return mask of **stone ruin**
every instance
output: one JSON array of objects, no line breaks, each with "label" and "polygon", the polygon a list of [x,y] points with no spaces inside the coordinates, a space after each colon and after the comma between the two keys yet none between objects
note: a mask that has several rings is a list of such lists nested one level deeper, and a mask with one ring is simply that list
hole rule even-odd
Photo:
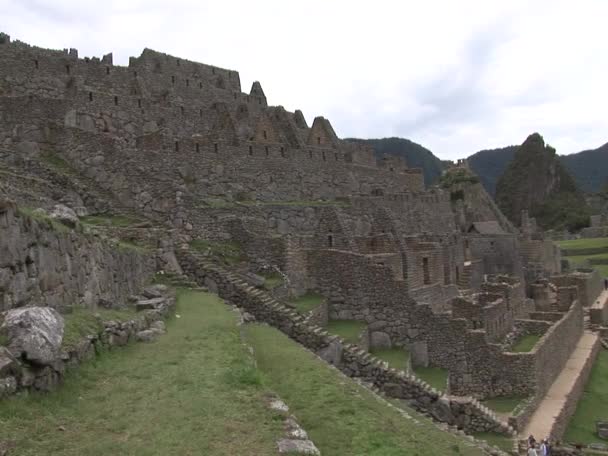
[{"label": "stone ruin", "polygon": [[[283,303],[313,290],[325,298],[312,319],[323,326],[330,320],[356,320],[366,325],[359,344],[366,349],[400,347],[410,351],[412,365],[438,367],[448,371],[448,395],[481,399],[519,394],[531,399],[510,421],[511,428],[522,429],[569,357],[584,328],[583,313],[596,289],[593,278],[574,279],[562,274],[559,250],[524,216],[521,230],[511,225],[479,183],[467,178],[467,161],[460,161],[446,173],[459,172],[447,186],[425,187],[422,171],[391,155],[378,159],[369,147],[339,139],[328,119],[316,117],[310,126],[301,111],[290,112],[279,106],[269,106],[262,86],[256,81],[248,93],[242,92],[238,72],[190,61],[146,49],[126,66],[114,65],[111,53],[101,58],[80,58],[76,49],[57,51],[33,47],[2,34],[0,44],[0,196],[25,207],[52,208],[60,204],[76,209],[77,214],[136,214],[147,222],[137,230],[116,230],[111,236],[139,236],[154,245],[154,255],[119,251],[97,239],[84,238],[74,231],[61,236],[18,215],[13,203],[0,203],[0,311],[35,304],[57,308],[122,300],[158,269],[197,274],[190,257],[173,255],[173,248],[199,238],[210,244],[230,242],[242,249],[242,260],[231,272],[246,280],[269,268],[285,278],[273,295]],[[540,337],[532,351],[523,354],[510,351],[519,338],[532,334]],[[215,275],[205,284],[233,300],[232,288],[219,286]],[[310,348],[328,354],[326,344]],[[333,357],[337,365],[344,357]]]}]

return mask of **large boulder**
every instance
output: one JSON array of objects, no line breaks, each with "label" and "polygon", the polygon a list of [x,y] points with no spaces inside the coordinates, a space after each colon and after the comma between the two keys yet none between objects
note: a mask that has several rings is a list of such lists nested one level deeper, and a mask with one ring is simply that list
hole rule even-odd
[{"label": "large boulder", "polygon": [[61,204],[56,204],[52,210],[49,214],[51,218],[59,221],[67,226],[74,227],[79,223],[79,219],[75,211],[69,207]]},{"label": "large boulder", "polygon": [[50,365],[60,357],[60,350],[63,338],[64,328],[64,321],[62,316],[54,309],[47,307],[26,307],[9,310],[4,315],[4,321],[0,328],[0,334],[3,334],[8,342],[7,347],[14,356],[24,359],[34,364],[43,365]]}]

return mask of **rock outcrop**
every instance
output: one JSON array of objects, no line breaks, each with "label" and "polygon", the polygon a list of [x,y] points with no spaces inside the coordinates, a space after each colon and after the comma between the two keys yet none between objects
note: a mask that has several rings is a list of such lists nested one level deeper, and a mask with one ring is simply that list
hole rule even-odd
[{"label": "rock outcrop", "polygon": [[511,163],[498,181],[496,189],[496,200],[500,209],[511,221],[517,225],[521,223],[520,217],[523,210],[527,210],[531,216],[536,218],[539,225],[545,229],[567,229],[574,230],[585,226],[589,221],[589,216],[583,196],[579,191],[574,180],[560,162],[554,148],[545,144],[543,137],[539,133],[534,133],[518,148]]},{"label": "rock outcrop", "polygon": [[0,329],[0,333],[8,340],[8,348],[13,355],[30,363],[43,366],[48,365],[58,358],[63,338],[64,326],[64,319],[56,310],[46,307],[29,307],[9,310],[4,316],[4,321]]}]

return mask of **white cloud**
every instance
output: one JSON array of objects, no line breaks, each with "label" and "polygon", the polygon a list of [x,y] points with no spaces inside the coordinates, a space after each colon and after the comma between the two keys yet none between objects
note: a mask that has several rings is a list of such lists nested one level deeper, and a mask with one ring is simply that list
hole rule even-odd
[{"label": "white cloud", "polygon": [[604,0],[581,0],[575,3],[563,0],[512,1],[450,0],[405,1],[311,0],[306,2],[227,0],[220,2],[188,0],[110,0],[103,2],[76,0],[0,0],[1,29],[18,39],[44,47],[60,48],[77,47],[82,55],[100,55],[114,51],[115,63],[126,64],[130,55],[139,55],[145,46],[193,60],[239,70],[244,91],[248,91],[253,80],[260,80],[270,103],[284,105],[288,110],[302,109],[309,123],[317,114],[329,117],[339,135],[364,137],[403,136],[421,143],[443,158],[458,158],[484,148],[521,143],[530,132],[538,131],[563,154],[599,146],[608,140],[608,117],[603,113],[608,100],[604,79],[608,69],[604,46],[607,40],[603,22],[608,15],[608,3]]}]

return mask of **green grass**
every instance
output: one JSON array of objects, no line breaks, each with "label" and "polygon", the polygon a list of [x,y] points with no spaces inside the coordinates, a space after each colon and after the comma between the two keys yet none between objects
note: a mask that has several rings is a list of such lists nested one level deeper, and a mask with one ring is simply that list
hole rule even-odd
[{"label": "green grass", "polygon": [[1,439],[16,444],[15,455],[26,456],[48,455],[81,456],[131,455],[138,456],[195,455],[223,456],[276,454],[276,440],[282,436],[282,421],[263,404],[268,392],[260,385],[261,377],[241,339],[235,314],[214,295],[195,292],[180,292],[176,311],[181,317],[168,321],[168,333],[152,344],[131,344],[124,348],[104,353],[95,360],[69,372],[64,385],[54,393],[22,395],[3,400],[0,410]]},{"label": "green grass", "polygon": [[527,399],[524,397],[495,397],[497,398],[488,399],[483,401],[484,405],[498,413],[509,414],[513,412],[522,402]]},{"label": "green grass", "polygon": [[[107,321],[111,320],[124,321],[131,319],[136,315],[134,309],[106,309],[100,308],[94,311],[82,308],[74,308],[72,312],[64,315],[65,328],[64,329],[64,336],[62,344],[64,348],[68,348],[72,347],[83,339],[86,335],[97,335],[102,329],[101,321]],[[98,314],[102,318],[99,319],[94,315]]]},{"label": "green grass", "polygon": [[582,249],[608,247],[608,238],[582,238],[582,239],[559,241],[557,243],[560,248],[565,249],[571,250]]},{"label": "green grass", "polygon": [[266,325],[246,325],[245,330],[246,338],[253,347],[258,366],[262,374],[263,383],[282,397],[290,407],[295,416],[324,456],[393,456],[462,455],[466,456],[481,455],[481,450],[468,445],[464,439],[440,430],[433,424],[414,412],[408,411],[418,422],[402,417],[396,409],[388,406],[363,387],[348,379],[277,330]]},{"label": "green grass", "polygon": [[387,362],[390,367],[401,370],[406,371],[407,369],[409,358],[409,352],[402,348],[392,348],[390,349],[371,349],[370,351],[373,355],[382,360]]},{"label": "green grass", "polygon": [[593,443],[606,443],[606,441],[599,438],[595,431],[596,427],[595,422],[599,420],[604,420],[608,419],[608,351],[601,350],[595,363],[581,399],[578,404],[576,411],[570,421],[565,433],[564,441],[568,442],[588,444]]},{"label": "green grass", "polygon": [[195,250],[204,253],[209,253],[214,256],[221,259],[226,263],[230,265],[235,265],[245,260],[245,256],[239,244],[233,241],[214,242],[201,239],[196,239],[190,242],[190,247]]},{"label": "green grass", "polygon": [[271,290],[283,284],[283,277],[278,273],[270,273],[272,274],[268,274],[264,275],[265,282],[264,283],[264,288],[268,290]]},{"label": "green grass", "polygon": [[520,353],[533,351],[532,350],[541,337],[537,335],[526,335],[519,339],[510,350],[512,352]]},{"label": "green grass", "polygon": [[311,311],[319,306],[323,303],[325,299],[323,296],[313,292],[309,292],[293,300],[292,302],[295,306],[296,310],[300,313],[305,314]]},{"label": "green grass", "polygon": [[18,211],[21,215],[25,216],[37,221],[47,223],[52,229],[56,231],[65,233],[71,231],[71,228],[58,221],[52,218],[48,214],[44,213],[37,212],[34,208],[19,206]]},{"label": "green grass", "polygon": [[480,440],[485,440],[489,445],[497,447],[506,452],[510,454],[513,449],[513,439],[503,435],[490,432],[484,432],[480,433],[475,433],[473,436]]},{"label": "green grass", "polygon": [[88,225],[96,226],[119,227],[128,227],[142,222],[143,221],[131,217],[120,215],[92,215],[86,216],[80,218],[81,223]]},{"label": "green grass", "polygon": [[327,327],[327,331],[333,334],[337,335],[341,337],[347,342],[355,344],[359,342],[359,336],[363,330],[367,325],[363,322],[352,320],[330,320]]},{"label": "green grass", "polygon": [[414,367],[413,370],[415,375],[419,378],[426,382],[432,387],[440,391],[444,391],[447,387],[448,377],[449,372],[445,369],[440,368],[436,367]]},{"label": "green grass", "polygon": [[149,247],[124,240],[120,240],[117,244],[118,250],[129,251],[134,251],[143,254],[149,253],[153,250]]}]

